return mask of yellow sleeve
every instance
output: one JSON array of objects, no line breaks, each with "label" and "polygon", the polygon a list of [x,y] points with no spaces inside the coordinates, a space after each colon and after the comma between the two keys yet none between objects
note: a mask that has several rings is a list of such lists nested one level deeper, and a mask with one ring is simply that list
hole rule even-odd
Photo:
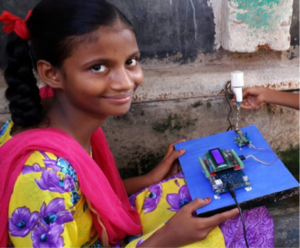
[{"label": "yellow sleeve", "polygon": [[8,224],[10,241],[16,247],[80,247],[84,244],[90,241],[98,238],[95,231],[93,229],[91,213],[87,207],[85,199],[80,190],[76,174],[73,168],[68,164],[67,160],[58,158],[55,155],[36,151],[29,158],[23,168],[22,172],[16,181],[9,205],[9,219]]}]

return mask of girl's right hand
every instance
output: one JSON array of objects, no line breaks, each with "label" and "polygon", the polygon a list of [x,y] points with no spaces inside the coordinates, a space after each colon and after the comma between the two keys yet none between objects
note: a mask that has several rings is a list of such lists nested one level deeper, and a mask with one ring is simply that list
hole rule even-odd
[{"label": "girl's right hand", "polygon": [[193,243],[205,239],[210,232],[216,227],[225,221],[235,216],[239,213],[238,208],[209,217],[205,218],[195,217],[194,214],[197,209],[203,207],[211,202],[210,198],[205,199],[197,199],[191,202],[183,207],[160,229],[142,244],[138,247],[179,247]]},{"label": "girl's right hand", "polygon": [[[267,102],[267,100],[266,100],[269,94],[269,90],[265,88],[261,87],[252,87],[250,88],[246,88],[243,93],[243,100],[241,106],[242,108],[249,109],[257,109]],[[235,96],[232,102],[235,106],[236,105],[235,100]]]}]

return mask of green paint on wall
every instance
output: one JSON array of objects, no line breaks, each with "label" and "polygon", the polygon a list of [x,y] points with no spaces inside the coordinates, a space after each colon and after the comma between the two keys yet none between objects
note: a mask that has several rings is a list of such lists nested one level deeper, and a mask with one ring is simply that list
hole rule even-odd
[{"label": "green paint on wall", "polygon": [[267,10],[261,8],[254,11],[249,11],[246,13],[237,13],[236,17],[237,21],[242,21],[247,24],[250,28],[255,29],[267,29],[272,30],[274,25],[278,22],[279,16],[274,14],[274,11],[271,12]]},{"label": "green paint on wall", "polygon": [[280,4],[280,0],[233,0],[237,5],[237,9],[244,10],[246,11],[237,13],[236,19],[240,22],[241,21],[248,24],[249,28],[258,30],[259,29],[271,30],[279,23],[279,18],[278,14],[275,14],[275,9],[276,5]]},{"label": "green paint on wall", "polygon": [[238,5],[238,9],[248,10],[252,10],[254,8],[263,7],[267,6],[268,7],[272,7],[276,4],[279,4],[280,2],[280,0],[233,0],[234,3]]}]

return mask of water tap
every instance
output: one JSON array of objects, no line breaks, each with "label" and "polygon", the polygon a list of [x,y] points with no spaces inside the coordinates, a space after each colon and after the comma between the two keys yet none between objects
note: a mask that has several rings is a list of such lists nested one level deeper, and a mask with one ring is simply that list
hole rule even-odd
[{"label": "water tap", "polygon": [[236,104],[240,106],[243,100],[243,95],[244,77],[244,73],[240,71],[235,71],[231,73],[231,89],[235,95],[236,99]]}]

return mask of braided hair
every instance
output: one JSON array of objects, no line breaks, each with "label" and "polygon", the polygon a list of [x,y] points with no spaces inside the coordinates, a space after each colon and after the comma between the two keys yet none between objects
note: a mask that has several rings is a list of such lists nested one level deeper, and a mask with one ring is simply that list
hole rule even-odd
[{"label": "braided hair", "polygon": [[31,37],[29,42],[20,38],[15,32],[9,33],[6,49],[7,64],[4,75],[8,87],[6,91],[6,97],[9,102],[9,107],[12,119],[15,124],[22,127],[28,127],[37,125],[44,119],[42,106],[36,79],[34,75],[34,71],[39,60],[43,60],[47,61],[53,66],[58,68],[62,66],[65,59],[71,56],[77,45],[90,40],[93,32],[102,26],[111,26],[119,20],[134,32],[131,22],[115,7],[103,0],[61,0],[57,1],[49,0],[43,0],[34,8],[32,13],[26,23]]}]

